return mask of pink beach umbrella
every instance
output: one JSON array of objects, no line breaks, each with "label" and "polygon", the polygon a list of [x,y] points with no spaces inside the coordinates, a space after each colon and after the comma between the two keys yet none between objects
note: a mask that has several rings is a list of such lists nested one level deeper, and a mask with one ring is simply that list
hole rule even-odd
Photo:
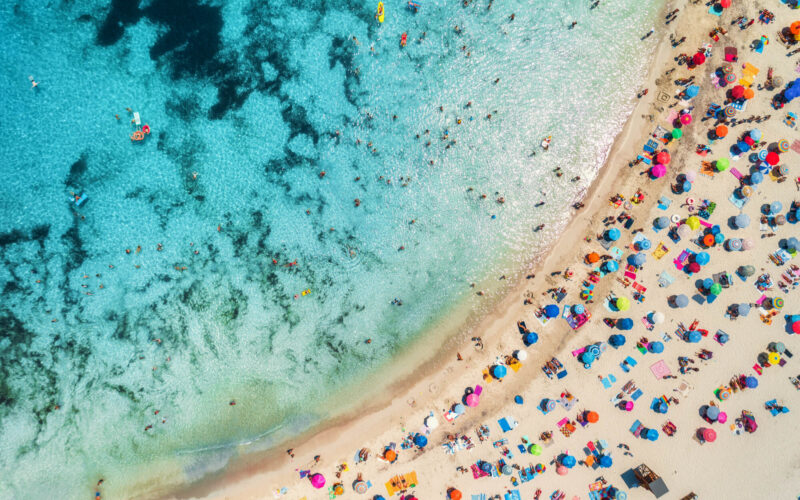
[{"label": "pink beach umbrella", "polygon": [[474,407],[478,406],[479,402],[479,397],[476,393],[472,393],[468,395],[467,394],[465,401],[468,407]]},{"label": "pink beach umbrella", "polygon": [[666,173],[666,167],[662,164],[656,164],[651,168],[650,172],[652,176],[656,178],[660,178],[664,176]]},{"label": "pink beach umbrella", "polygon": [[568,468],[562,465],[559,465],[556,470],[556,473],[559,475],[563,476],[568,474]]},{"label": "pink beach umbrella", "polygon": [[692,122],[692,118],[690,114],[686,113],[688,114],[685,114],[681,115],[680,120],[682,124],[686,125],[691,123]]},{"label": "pink beach umbrella", "polygon": [[725,423],[727,420],[727,415],[725,412],[721,412],[719,413],[717,421],[720,423]]},{"label": "pink beach umbrella", "polygon": [[709,428],[704,428],[702,432],[702,434],[704,441],[709,442],[713,442],[715,441],[717,436],[715,431],[713,429]]},{"label": "pink beach umbrella", "polygon": [[631,401],[627,401],[625,404],[625,410],[629,412],[634,408],[634,403]]},{"label": "pink beach umbrella", "polygon": [[742,246],[744,250],[752,250],[754,246],[754,242],[750,239],[746,239],[742,241]]},{"label": "pink beach umbrella", "polygon": [[310,478],[312,486],[317,489],[324,487],[326,480],[325,482],[325,478],[322,474],[318,473],[314,473]]}]

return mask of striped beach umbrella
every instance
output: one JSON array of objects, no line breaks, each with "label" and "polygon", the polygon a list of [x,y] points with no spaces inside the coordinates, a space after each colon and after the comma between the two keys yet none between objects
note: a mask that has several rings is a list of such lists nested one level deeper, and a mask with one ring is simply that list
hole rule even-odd
[{"label": "striped beach umbrella", "polygon": [[363,481],[359,481],[355,483],[354,488],[355,491],[360,494],[364,494],[366,493],[368,488],[367,484]]},{"label": "striped beach umbrella", "polygon": [[736,113],[736,109],[732,106],[726,106],[724,110],[724,115],[727,117],[733,117]]},{"label": "striped beach umbrella", "polygon": [[789,148],[789,144],[788,140],[784,139],[781,139],[778,143],[778,149],[782,152],[788,152]]},{"label": "striped beach umbrella", "polygon": [[732,64],[728,63],[724,64],[723,64],[721,68],[724,74],[729,74],[733,72],[733,68]]},{"label": "striped beach umbrella", "polygon": [[736,75],[732,73],[729,73],[724,76],[725,83],[734,83],[736,80]]}]

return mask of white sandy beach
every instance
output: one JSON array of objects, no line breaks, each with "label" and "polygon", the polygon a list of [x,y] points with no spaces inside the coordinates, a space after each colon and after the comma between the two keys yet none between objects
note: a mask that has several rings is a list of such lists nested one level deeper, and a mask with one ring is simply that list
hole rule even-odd
[{"label": "white sandy beach", "polygon": [[[390,498],[385,484],[399,474],[416,473],[417,483],[404,498],[444,499],[449,488],[457,488],[465,497],[503,495],[514,489],[529,500],[539,488],[544,499],[559,489],[569,498],[589,498],[589,487],[601,477],[632,499],[655,498],[643,488],[627,485],[622,475],[643,462],[660,475],[670,490],[665,499],[681,499],[692,492],[702,499],[796,499],[800,491],[800,437],[795,431],[800,393],[788,379],[800,375],[800,357],[784,356],[785,366],[768,366],[758,375],[753,367],[771,342],[782,342],[789,351],[800,354],[800,338],[787,333],[784,314],[800,314],[797,291],[774,288],[763,292],[769,298],[782,298],[786,305],[768,326],[755,305],[747,317],[731,320],[724,316],[730,304],[756,303],[763,294],[753,285],[759,274],[768,273],[776,284],[789,264],[779,266],[769,259],[783,239],[800,235],[797,224],[788,223],[763,230],[759,223],[762,205],[780,201],[783,215],[800,196],[794,180],[798,175],[798,151],[782,152],[779,163],[790,168],[785,183],[767,174],[741,210],[728,200],[741,182],[729,170],[706,176],[701,162],[730,157],[729,150],[739,136],[758,127],[768,146],[784,138],[792,143],[800,134],[783,122],[787,111],[800,111],[799,99],[776,111],[769,104],[777,91],[763,89],[770,66],[785,83],[796,79],[798,62],[778,40],[778,31],[800,19],[800,13],[775,0],[754,3],[737,0],[717,18],[704,3],[673,2],[666,12],[680,8],[676,21],[655,27],[661,40],[642,96],[579,212],[538,268],[521,270],[510,293],[467,335],[455,335],[426,365],[385,391],[358,415],[348,416],[283,447],[293,449],[293,460],[282,449],[264,457],[246,457],[223,475],[204,482],[174,498],[255,499],[284,498],[326,498],[330,486],[342,482],[343,498]],[[562,287],[568,292],[559,306],[584,304],[579,294],[591,268],[582,261],[589,252],[608,253],[597,240],[607,216],[619,216],[624,210],[636,220],[633,224],[652,244],[645,263],[630,281],[646,288],[642,302],[634,300],[634,287],[621,282],[633,235],[616,222],[623,236],[614,244],[624,251],[619,271],[603,276],[595,286],[593,301],[585,306],[593,317],[576,331],[559,317],[542,326],[533,314],[540,307],[555,303],[545,290]],[[710,102],[723,104],[727,88],[715,88],[710,75],[724,64],[723,47],[737,46],[740,59],[732,65],[738,79],[746,62],[759,69],[752,85],[755,95],[735,118],[770,115],[770,120],[729,126],[729,135],[710,144],[712,152],[703,158],[695,152],[697,144],[707,144],[715,120],[701,121]],[[728,251],[720,244],[706,250],[695,243],[700,230],[676,243],[666,235],[670,228],[655,232],[653,221],[662,216],[686,219],[704,199],[716,203],[707,223],[720,226],[726,238],[751,239],[755,247],[748,251]],[[692,123],[683,127],[683,137],[667,145],[672,157],[665,178],[650,180],[645,164],[628,167],[657,125],[670,129],[668,114],[691,108]],[[504,461],[524,468],[542,463],[548,470],[521,485],[517,469],[512,474],[477,478],[456,468],[504,459],[503,446],[513,454]],[[697,295],[696,281],[727,271],[734,281],[710,304],[691,300],[687,308],[671,308],[667,299],[676,294]],[[628,341],[618,349],[609,347],[588,370],[571,352],[597,342],[606,342],[613,333],[624,334]],[[673,260],[685,249],[708,252],[711,261],[692,277],[677,269]],[[520,349],[528,353],[518,372],[510,369],[502,381],[483,377],[481,372]],[[463,397],[465,388],[483,386],[480,403],[449,424],[442,415]],[[614,464],[607,469],[583,465],[587,442],[606,441]],[[739,373],[758,378],[758,388],[735,392],[724,402],[714,392]],[[598,412],[600,421],[577,429],[568,437],[558,431],[558,422],[565,418],[574,421],[581,410]],[[425,450],[399,449],[408,433],[427,433],[423,422],[431,413],[440,425],[428,431]],[[620,410],[611,401],[631,379],[642,392],[631,411]],[[710,42],[712,55],[694,70],[674,62],[679,53],[693,54]],[[569,411],[560,405],[547,415],[537,407],[543,398],[557,399],[566,390],[578,400]],[[677,327],[695,322],[710,334],[695,345],[676,336]],[[730,23],[741,15],[756,20],[764,7],[774,13],[774,22],[741,29]],[[674,81],[692,76],[700,88],[697,98],[680,102],[674,97],[685,88]],[[707,423],[700,414],[701,406],[715,404],[730,417],[727,423]],[[679,173],[696,174],[690,194],[674,194],[669,187]],[[569,374],[562,379],[547,378],[540,367],[555,355]],[[448,455],[441,444],[462,433],[476,446]],[[759,426],[755,433],[742,432],[733,422],[745,410],[752,412]],[[646,199],[630,208],[612,206],[608,200],[618,192],[629,201],[639,188]],[[568,452],[580,462],[564,476],[556,474],[556,458]],[[637,421],[661,434],[656,442],[635,437],[629,429]],[[630,299],[630,310],[615,313],[603,305],[609,294]],[[664,343],[663,353],[640,353],[635,343],[643,337]],[[522,319],[540,340],[526,349],[516,326]],[[667,320],[647,331],[641,319],[653,311],[663,312]],[[633,318],[631,331],[612,330],[603,319]],[[658,379],[649,368],[662,359],[676,379]],[[662,395],[673,400],[665,415],[649,409],[653,399]],[[317,491],[299,471],[324,474],[327,485]],[[730,229],[728,220],[743,212],[753,221],[746,229]],[[519,451],[522,438],[545,447],[540,457]],[[377,458],[389,443],[397,444],[398,460],[391,464]],[[764,403],[775,398],[791,412],[772,416]],[[679,373],[678,356],[691,357],[698,372]],[[703,444],[695,435],[700,428],[714,428],[717,439]],[[757,273],[744,281],[733,274],[738,267],[754,265]],[[771,41],[759,55],[748,47],[763,34]],[[352,487],[359,475],[372,484],[365,494],[357,494]],[[497,421],[510,416],[520,424],[504,434]],[[752,164],[744,157],[729,163],[746,175]],[[353,458],[362,447],[370,450],[369,460],[355,465]],[[676,279],[667,287],[660,287],[657,280],[665,270]],[[489,427],[490,437],[481,443],[475,431],[482,423]],[[718,25],[729,32],[715,41],[708,34]],[[627,374],[620,365],[627,356],[638,362]],[[721,329],[731,338],[724,346],[712,338]],[[659,260],[652,254],[661,241],[669,250]],[[661,429],[670,420],[678,431],[669,437]],[[687,40],[677,48],[670,47],[670,35]],[[665,211],[656,204],[662,195],[672,201]],[[714,352],[708,361],[697,358],[701,348]],[[606,389],[599,379],[611,375],[617,380]],[[485,347],[479,351],[469,337],[480,336]],[[539,435],[550,430],[553,442],[545,445]],[[569,281],[563,275],[566,268],[574,274]],[[690,213],[687,197],[696,200]],[[485,298],[475,296],[475,309]],[[516,395],[522,396],[524,404],[513,402]],[[685,381],[689,389],[674,391]]]}]

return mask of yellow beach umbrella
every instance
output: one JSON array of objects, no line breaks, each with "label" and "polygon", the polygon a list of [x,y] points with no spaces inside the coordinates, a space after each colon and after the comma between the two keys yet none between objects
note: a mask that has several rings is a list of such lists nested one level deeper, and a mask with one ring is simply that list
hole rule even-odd
[{"label": "yellow beach umbrella", "polygon": [[617,297],[615,304],[618,310],[623,311],[627,311],[630,307],[630,300],[625,297],[619,297],[618,299]]},{"label": "yellow beach umbrella", "polygon": [[773,353],[769,353],[768,358],[769,363],[773,365],[775,365],[779,363],[781,359],[781,358],[780,354],[776,352],[771,352]]},{"label": "yellow beach umbrella", "polygon": [[691,216],[687,219],[686,224],[693,230],[695,230],[699,229],[700,225],[700,221],[698,217],[696,216]]}]

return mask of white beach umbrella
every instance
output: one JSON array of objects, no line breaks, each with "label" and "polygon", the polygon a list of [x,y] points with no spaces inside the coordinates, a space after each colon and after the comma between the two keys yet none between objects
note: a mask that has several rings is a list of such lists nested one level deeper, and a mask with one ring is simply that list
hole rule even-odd
[{"label": "white beach umbrella", "polygon": [[652,314],[652,320],[654,324],[660,324],[664,322],[665,318],[665,314],[659,311],[657,311]]},{"label": "white beach umbrella", "polygon": [[520,350],[519,350],[515,352],[515,358],[521,361],[523,361],[527,358],[527,354],[526,351]]},{"label": "white beach umbrella", "polygon": [[425,424],[428,428],[433,429],[434,429],[439,426],[438,420],[433,416],[431,415],[425,418]]}]

